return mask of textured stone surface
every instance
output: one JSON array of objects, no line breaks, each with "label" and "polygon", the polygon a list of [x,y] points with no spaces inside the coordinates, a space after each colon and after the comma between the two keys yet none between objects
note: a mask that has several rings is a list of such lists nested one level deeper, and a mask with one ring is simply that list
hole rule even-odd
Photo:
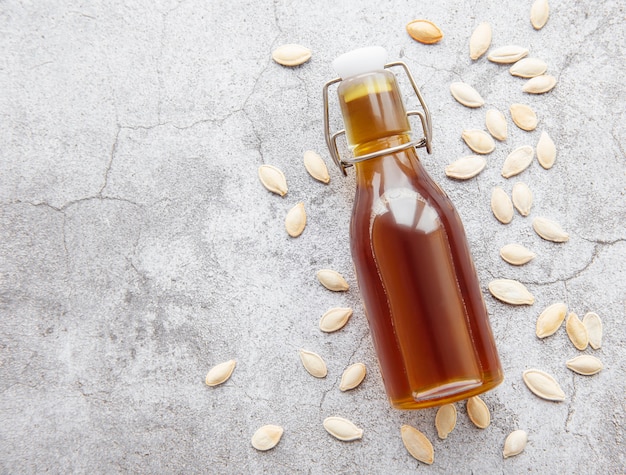
[{"label": "textured stone surface", "polygon": [[[400,440],[400,425],[410,423],[430,437],[436,450],[432,473],[620,473],[626,470],[624,419],[626,415],[623,323],[626,311],[625,39],[623,1],[553,1],[548,25],[536,32],[529,22],[530,2],[428,2],[421,4],[280,1],[36,2],[5,1],[0,8],[0,473],[410,473],[423,466],[408,455]],[[309,177],[302,164],[303,150],[316,149],[332,167],[323,139],[321,88],[334,75],[329,64],[340,52],[377,43],[412,67],[434,119],[434,154],[422,157],[426,167],[454,201],[464,221],[506,374],[505,383],[483,397],[492,412],[492,425],[484,431],[474,428],[460,402],[457,428],[443,441],[437,440],[433,410],[400,413],[387,405],[349,254],[348,229],[354,186],[353,172],[345,180],[333,166],[327,187]],[[575,375],[564,364],[578,354],[562,330],[542,341],[533,334],[539,312],[555,301],[564,301],[581,316],[595,310],[605,322],[603,349],[585,351],[601,358],[606,369],[591,378]],[[524,81],[508,74],[508,67],[469,59],[467,39],[480,21],[492,23],[493,47],[519,43],[547,62],[558,83],[551,93],[532,97],[520,91]],[[444,166],[469,152],[460,137],[463,128],[482,128],[487,107],[503,110],[509,123],[509,138],[487,157],[488,167],[474,180],[458,183],[445,178]],[[499,175],[505,157],[515,146],[536,144],[542,129],[548,131],[559,150],[555,167],[546,171],[535,162],[522,175],[506,180]],[[519,179],[529,184],[536,200],[529,218],[516,214],[510,226],[497,223],[488,206],[492,187],[501,185],[508,193]],[[485,290],[492,278],[514,278],[524,282],[537,298],[532,307],[514,308],[494,300]],[[535,366],[556,376],[567,396],[561,404],[536,399],[521,382],[522,370]],[[344,444],[326,434],[321,421],[332,414],[347,417],[365,430],[363,440]],[[292,70],[273,63],[270,52],[283,43],[300,43],[314,51],[310,62]],[[287,176],[290,191],[283,199],[266,191],[257,180],[257,167],[265,162],[280,167]],[[428,46],[413,41],[403,29],[413,18],[430,18],[446,35],[440,44]],[[536,215],[556,219],[572,236],[562,245],[541,241],[529,224]],[[254,431],[263,424],[279,424],[286,429],[279,446],[266,453],[255,452],[249,441]],[[320,315],[332,306],[352,306],[356,312],[342,331],[324,335],[317,326]],[[513,102],[529,103],[537,112],[540,126],[530,134],[514,127],[507,110]],[[309,222],[302,236],[291,240],[283,229],[285,212],[300,200],[306,204]],[[516,241],[538,253],[535,261],[516,269],[499,259],[499,247]],[[481,110],[459,106],[448,91],[454,80],[472,84],[487,102]],[[328,292],[315,281],[315,271],[326,266],[344,273],[352,288],[345,295]],[[325,379],[313,379],[301,366],[297,353],[301,347],[323,355],[330,371]],[[230,381],[210,389],[202,382],[210,366],[233,357],[239,362]],[[343,394],[338,388],[343,368],[362,360],[369,374],[360,388]],[[519,428],[529,432],[524,453],[504,461],[501,450],[507,433]]]}]

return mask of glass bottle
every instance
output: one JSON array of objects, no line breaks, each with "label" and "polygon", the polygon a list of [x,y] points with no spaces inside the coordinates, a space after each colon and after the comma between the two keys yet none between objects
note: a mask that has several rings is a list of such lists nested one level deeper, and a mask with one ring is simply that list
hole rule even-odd
[{"label": "glass bottle", "polygon": [[[356,173],[356,191],[350,228],[351,248],[358,283],[387,394],[392,405],[399,409],[419,409],[457,401],[482,393],[498,385],[504,378],[479,284],[462,223],[450,199],[426,172],[419,159],[411,135],[411,129],[395,76],[384,65],[386,54],[382,48],[364,48],[339,57],[333,65],[341,77],[337,90],[347,141],[354,155],[352,160]],[[420,143],[429,145],[430,117],[411,76],[410,78],[426,113],[422,120],[426,136]],[[333,157],[342,168],[346,161],[340,159],[334,140],[327,138]],[[327,108],[327,87],[332,81],[324,88]],[[328,112],[326,108],[326,123],[328,132]]]}]

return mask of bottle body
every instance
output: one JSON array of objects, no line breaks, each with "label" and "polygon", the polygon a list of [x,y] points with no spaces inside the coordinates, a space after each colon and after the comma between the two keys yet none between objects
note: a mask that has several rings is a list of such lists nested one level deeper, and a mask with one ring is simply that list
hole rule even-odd
[{"label": "bottle body", "polygon": [[[449,198],[428,175],[420,163],[414,147],[355,164],[357,183],[351,226],[351,248],[358,281],[387,393],[393,406],[402,409],[415,409],[435,406],[476,395],[494,387],[502,381],[502,371],[476,274],[461,221]],[[387,71],[372,73],[351,79],[339,86],[339,94],[348,140],[357,156],[407,143],[410,139],[410,129],[394,77]]]}]

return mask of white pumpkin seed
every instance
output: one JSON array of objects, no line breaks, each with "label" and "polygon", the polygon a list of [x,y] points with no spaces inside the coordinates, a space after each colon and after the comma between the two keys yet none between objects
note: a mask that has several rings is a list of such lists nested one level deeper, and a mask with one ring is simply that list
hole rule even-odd
[{"label": "white pumpkin seed", "polygon": [[337,331],[344,327],[350,318],[353,312],[352,308],[342,308],[338,307],[336,308],[332,308],[323,314],[320,320],[319,325],[321,330],[328,333]]},{"label": "white pumpkin seed", "polygon": [[555,333],[561,325],[565,318],[567,311],[567,304],[560,302],[551,305],[544,309],[537,319],[536,326],[536,335],[540,338],[544,338]]},{"label": "white pumpkin seed", "polygon": [[589,339],[588,340],[588,336],[587,329],[579,318],[576,313],[572,312],[568,315],[566,322],[566,330],[570,340],[577,349],[581,351],[585,350],[587,348]]},{"label": "white pumpkin seed", "polygon": [[261,182],[268,190],[281,196],[284,196],[288,190],[286,179],[282,171],[274,166],[268,165],[261,165],[258,170],[258,175]]},{"label": "white pumpkin seed", "polygon": [[537,116],[533,109],[529,106],[524,104],[519,104],[518,103],[510,105],[510,113],[513,120],[516,125],[521,129],[527,131],[531,131],[535,129],[538,123]]},{"label": "white pumpkin seed", "polygon": [[279,47],[272,52],[272,59],[279,64],[292,67],[300,65],[308,61],[311,57],[311,50],[303,46],[296,44],[286,44]]},{"label": "white pumpkin seed", "polygon": [[474,425],[479,428],[484,429],[490,425],[490,413],[489,409],[484,401],[478,396],[473,396],[475,397],[471,397],[467,400],[466,407],[468,416]]},{"label": "white pumpkin seed", "polygon": [[347,367],[344,371],[342,375],[340,384],[339,389],[342,391],[347,391],[355,388],[359,386],[364,379],[366,375],[366,366],[362,363],[356,363]]},{"label": "white pumpkin seed", "polygon": [[406,25],[406,29],[409,35],[415,40],[424,44],[433,44],[439,42],[444,36],[442,31],[437,25],[430,21],[422,19],[411,21]]},{"label": "white pumpkin seed", "polygon": [[595,350],[600,349],[602,344],[602,323],[600,317],[596,313],[592,312],[588,312],[583,318],[582,322],[587,330],[588,334],[589,341],[589,345]]},{"label": "white pumpkin seed", "polygon": [[494,215],[501,223],[506,224],[510,223],[513,217],[513,205],[509,197],[501,187],[494,187],[492,191],[491,200],[491,208]]},{"label": "white pumpkin seed", "polygon": [[333,416],[334,417],[328,417],[323,421],[323,425],[329,434],[341,441],[351,441],[362,438],[363,430],[358,427],[353,423],[345,418]]},{"label": "white pumpkin seed", "polygon": [[540,164],[544,169],[550,169],[553,165],[555,161],[556,155],[556,148],[554,143],[547,133],[544,131],[542,131],[541,135],[536,147],[537,151],[537,157]]},{"label": "white pumpkin seed", "polygon": [[488,56],[488,60],[496,63],[505,64],[515,63],[524,57],[528,55],[528,49],[518,46],[512,45],[508,45],[496,49],[491,52]]},{"label": "white pumpkin seed", "polygon": [[549,5],[547,0],[535,0],[531,8],[530,17],[531,22],[534,28],[537,30],[541,29],[546,23],[548,19],[549,15]]},{"label": "white pumpkin seed", "polygon": [[553,221],[543,217],[538,217],[533,220],[533,228],[539,236],[546,240],[554,242],[565,242],[569,240],[569,236],[567,232],[565,232],[559,224]]},{"label": "white pumpkin seed", "polygon": [[323,269],[318,271],[316,275],[319,281],[323,286],[332,291],[345,291],[349,290],[349,285],[341,274],[333,270],[327,269]]},{"label": "white pumpkin seed", "polygon": [[504,162],[501,174],[503,177],[508,178],[519,174],[525,170],[532,162],[534,154],[534,150],[532,146],[520,146],[508,155]]},{"label": "white pumpkin seed", "polygon": [[500,301],[514,305],[532,305],[534,302],[534,297],[523,284],[517,281],[509,279],[496,279],[489,283],[488,288],[491,294]]},{"label": "white pumpkin seed", "polygon": [[431,465],[434,461],[434,450],[432,444],[424,434],[415,428],[409,425],[403,425],[401,428],[401,435],[403,443],[410,455],[419,461]]},{"label": "white pumpkin seed", "polygon": [[560,386],[552,376],[540,370],[534,369],[530,369],[523,372],[523,379],[528,388],[537,396],[547,400],[556,401],[562,401],[565,399],[565,395]]},{"label": "white pumpkin seed", "polygon": [[522,182],[518,182],[513,186],[512,193],[512,200],[513,204],[518,211],[522,216],[529,216],[533,200],[533,196],[531,191],[527,184]]},{"label": "white pumpkin seed", "polygon": [[323,183],[327,184],[330,180],[330,176],[326,165],[320,155],[313,151],[309,150],[304,152],[304,165],[308,173],[315,179]]},{"label": "white pumpkin seed", "polygon": [[445,167],[445,172],[448,177],[460,180],[466,180],[472,178],[480,173],[486,167],[486,160],[482,157],[475,155],[471,155],[459,159]]},{"label": "white pumpkin seed", "polygon": [[227,381],[231,376],[233,372],[236,365],[236,360],[233,359],[228,361],[220,363],[209,370],[207,374],[205,379],[205,383],[209,386],[216,386],[221,384]]},{"label": "white pumpkin seed", "polygon": [[550,75],[539,75],[528,80],[524,85],[522,89],[524,92],[532,94],[542,94],[548,92],[553,89],[556,84],[556,78]]},{"label": "white pumpkin seed", "polygon": [[300,359],[304,367],[308,373],[317,378],[324,378],[327,374],[327,368],[325,363],[323,359],[317,354],[313,352],[308,351],[301,349],[299,352]]},{"label": "white pumpkin seed", "polygon": [[525,78],[532,78],[543,74],[547,69],[547,64],[543,60],[536,58],[524,58],[514,64],[509,70],[510,74],[514,76]]},{"label": "white pumpkin seed", "polygon": [[536,254],[523,246],[518,244],[507,244],[500,249],[500,254],[501,258],[510,264],[519,266],[527,263],[535,257],[536,257]]},{"label": "white pumpkin seed", "polygon": [[277,445],[283,434],[283,427],[276,425],[266,425],[259,428],[252,437],[251,442],[254,448],[260,451],[266,451],[271,449]]},{"label": "white pumpkin seed", "polygon": [[463,131],[462,136],[463,139],[469,147],[471,149],[476,153],[483,154],[491,153],[495,148],[495,143],[490,135],[484,131],[477,129],[469,129]]},{"label": "white pumpkin seed", "polygon": [[290,209],[285,219],[285,227],[288,234],[292,237],[297,237],[302,234],[306,226],[306,214],[304,204],[300,202]]},{"label": "white pumpkin seed", "polygon": [[463,82],[455,82],[450,85],[450,91],[452,95],[458,102],[467,107],[472,108],[476,108],[481,107],[484,103],[484,101],[480,94],[471,86]]},{"label": "white pumpkin seed", "polygon": [[566,366],[571,370],[579,374],[584,375],[593,375],[599,372],[603,369],[603,365],[601,361],[597,357],[590,355],[582,355],[566,361]]},{"label": "white pumpkin seed", "polygon": [[457,419],[457,412],[456,408],[454,404],[445,404],[439,408],[436,414],[435,423],[436,428],[440,439],[446,439],[448,435],[452,432],[455,427]]},{"label": "white pumpkin seed", "polygon": [[481,22],[474,30],[470,38],[469,46],[470,48],[470,57],[472,60],[476,60],[484,54],[490,46],[492,38],[492,30],[490,24],[486,22]]},{"label": "white pumpkin seed", "polygon": [[517,455],[523,451],[527,443],[527,433],[522,430],[515,430],[509,434],[505,440],[503,451],[503,457],[506,458]]},{"label": "white pumpkin seed", "polygon": [[499,141],[503,141],[507,139],[508,128],[505,116],[499,111],[495,109],[489,109],[486,114],[486,126],[490,134]]}]

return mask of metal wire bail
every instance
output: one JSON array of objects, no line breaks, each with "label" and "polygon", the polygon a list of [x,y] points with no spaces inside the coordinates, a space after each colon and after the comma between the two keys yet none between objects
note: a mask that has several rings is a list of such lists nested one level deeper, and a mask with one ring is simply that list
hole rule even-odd
[{"label": "metal wire bail", "polygon": [[393,147],[358,157],[341,158],[337,144],[337,138],[345,134],[345,128],[331,134],[330,123],[328,96],[328,91],[329,87],[337,83],[341,82],[342,78],[336,78],[326,83],[323,88],[324,118],[324,126],[325,140],[334,162],[341,170],[344,175],[347,175],[346,168],[352,166],[356,163],[384,155],[393,153],[413,147],[418,148],[425,147],[428,153],[431,154],[432,127],[431,116],[429,110],[413,77],[407,65],[400,61],[385,64],[384,69],[398,66],[402,67],[407,75],[423,111],[415,110],[407,111],[407,117],[414,115],[418,116],[422,125],[424,137]]}]

